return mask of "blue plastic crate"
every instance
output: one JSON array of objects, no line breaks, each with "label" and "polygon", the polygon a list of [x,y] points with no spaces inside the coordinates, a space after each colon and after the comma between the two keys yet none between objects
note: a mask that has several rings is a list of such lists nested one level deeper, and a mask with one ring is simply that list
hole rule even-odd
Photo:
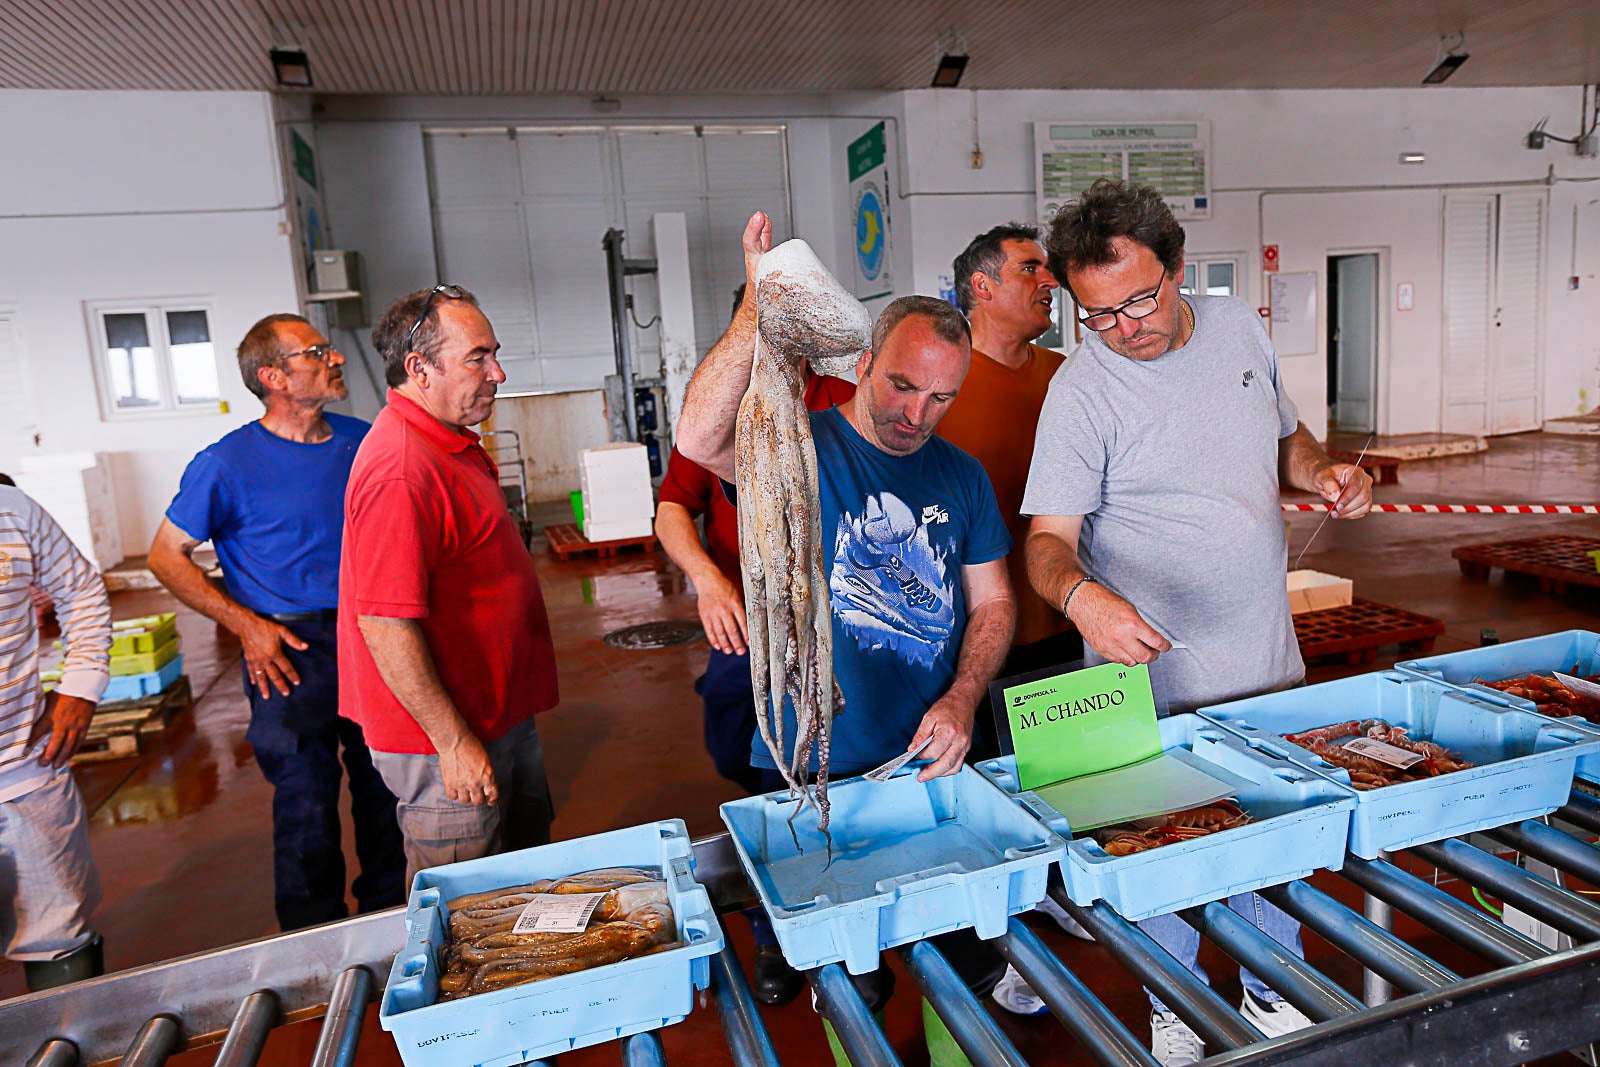
[{"label": "blue plastic crate", "polygon": [[136,699],[160,693],[177,680],[183,673],[183,656],[180,652],[176,657],[155,671],[140,674],[113,676],[101,698],[101,703]]},{"label": "blue plastic crate", "polygon": [[1381,718],[1454,751],[1477,766],[1432,778],[1359,792],[1351,827],[1349,851],[1364,858],[1375,858],[1379,851],[1400,849],[1542,815],[1567,802],[1577,758],[1600,752],[1600,735],[1574,730],[1552,719],[1515,710],[1415,675],[1383,671],[1200,709],[1200,714],[1244,736],[1251,744],[1281,754],[1342,784],[1349,784],[1349,774],[1279,736],[1350,720]]},{"label": "blue plastic crate", "polygon": [[[425,870],[415,876],[407,909],[407,944],[393,962],[381,1003],[379,1023],[392,1034],[406,1067],[505,1067],[677,1023],[691,1011],[695,991],[710,984],[710,957],[723,948],[723,935],[706,890],[694,880],[690,840],[682,820],[664,821]],[[461,895],[612,866],[659,867],[664,873],[679,938],[686,945],[625,961],[437,1004],[439,952],[449,931],[447,901]]]},{"label": "blue plastic crate", "polygon": [[[1397,671],[1428,677],[1502,705],[1537,714],[1535,703],[1477,683],[1481,681],[1499,681],[1527,674],[1556,671],[1584,677],[1600,674],[1600,634],[1584,630],[1572,630],[1550,635],[1396,663]],[[1600,753],[1578,758],[1576,776],[1600,783]],[[1600,734],[1600,726],[1576,715],[1555,719],[1578,730]]]},{"label": "blue plastic crate", "polygon": [[[1169,716],[1160,721],[1163,750],[1186,749],[1203,767],[1207,763],[1249,783],[1234,794],[1254,821],[1244,826],[1118,858],[1110,855],[1092,838],[1070,839],[1062,863],[1063,880],[1072,899],[1083,906],[1102,899],[1131,921],[1306,877],[1318,869],[1338,870],[1342,866],[1355,798],[1353,791],[1275,754],[1251,747],[1244,739],[1190,714]],[[1067,820],[1031,791],[1019,792],[1014,756],[978,764],[978,771],[1037,813],[1042,810],[1053,830],[1070,837]]]},{"label": "blue plastic crate", "polygon": [[724,803],[720,809],[747,875],[758,892],[788,962],[802,970],[841,960],[852,974],[875,971],[883,949],[970,926],[984,939],[1002,935],[1010,915],[1033,909],[1045,895],[1048,867],[1059,858],[1065,842],[966,766],[953,775],[918,783],[914,763],[881,784],[856,777],[835,783],[829,789],[834,858],[826,870],[826,847],[815,812],[806,807],[794,821],[798,850],[788,821],[798,802],[782,792]]}]

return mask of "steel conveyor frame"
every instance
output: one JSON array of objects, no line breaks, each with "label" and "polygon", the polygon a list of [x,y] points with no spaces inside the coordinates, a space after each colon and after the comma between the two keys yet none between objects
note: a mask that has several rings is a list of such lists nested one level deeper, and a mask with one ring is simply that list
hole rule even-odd
[{"label": "steel conveyor frame", "polygon": [[[1267,1042],[1240,1014],[1105,903],[1079,907],[1053,882],[1050,894],[1129,970],[1152,987],[1217,1051],[1206,1067],[1315,1067],[1380,1062],[1457,1067],[1505,1067],[1600,1040],[1600,939],[1600,906],[1459,839],[1411,850],[1474,886],[1511,900],[1536,919],[1573,935],[1575,948],[1556,953],[1391,864],[1348,857],[1342,877],[1496,966],[1464,980],[1381,927],[1301,881],[1263,891],[1308,927],[1409,995],[1369,1008],[1217,902],[1186,910],[1182,917],[1317,1021],[1310,1029]],[[404,938],[403,910],[396,909],[163,962],[0,1003],[0,1063],[64,1067],[121,1060],[127,1067],[158,1067],[176,1050],[222,1042],[216,1063],[230,1067],[255,1064],[271,1026],[320,1017],[324,1024],[311,1061],[314,1067],[345,1067],[354,1061],[365,1013]],[[1021,922],[1014,918],[995,946],[1024,976],[1091,1060],[1113,1067],[1152,1067],[1149,1049]],[[1028,1067],[1026,1062],[932,944],[920,942],[897,949],[917,984],[974,1064]],[[775,1067],[780,1061],[731,946],[712,960],[713,999],[736,1067]],[[808,973],[818,1004],[857,1067],[890,1067],[900,1062],[839,963]],[[1489,836],[1585,881],[1596,876],[1600,849],[1537,819],[1494,830]],[[749,904],[753,894],[726,834],[695,843],[696,871],[722,913]],[[658,1035],[648,1032],[619,1042],[619,1058],[629,1067],[667,1064]],[[1600,829],[1600,803],[1577,791],[1556,818],[1585,832]]]}]

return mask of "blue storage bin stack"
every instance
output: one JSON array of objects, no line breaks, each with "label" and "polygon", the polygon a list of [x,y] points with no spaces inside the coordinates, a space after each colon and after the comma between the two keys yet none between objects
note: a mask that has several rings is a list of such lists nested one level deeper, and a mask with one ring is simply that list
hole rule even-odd
[{"label": "blue storage bin stack", "polygon": [[1600,735],[1579,731],[1544,717],[1510,709],[1470,693],[1411,674],[1380,672],[1270,694],[1199,710],[1201,716],[1224,726],[1260,749],[1279,754],[1340,784],[1349,785],[1349,774],[1280,736],[1346,721],[1379,718],[1459,754],[1476,766],[1436,777],[1358,792],[1348,850],[1362,858],[1546,814],[1567,801],[1577,759],[1600,753]]},{"label": "blue storage bin stack", "polygon": [[177,681],[183,674],[183,656],[181,652],[157,670],[145,673],[113,676],[101,698],[101,703],[139,699],[143,697],[158,694]]},{"label": "blue storage bin stack", "polygon": [[[1586,678],[1600,674],[1600,634],[1585,630],[1572,630],[1545,636],[1396,663],[1398,671],[1426,677],[1473,694],[1485,700],[1530,713],[1538,713],[1535,703],[1477,683],[1488,681],[1500,681],[1529,674],[1548,674],[1555,671]],[[1577,777],[1600,783],[1600,754],[1580,757],[1576,766]],[[1557,719],[1570,727],[1600,736],[1600,726],[1576,715]]]},{"label": "blue storage bin stack", "polygon": [[[1121,857],[1111,856],[1092,838],[1070,839],[1060,867],[1069,896],[1083,906],[1102,899],[1128,920],[1136,920],[1308,876],[1317,869],[1342,867],[1355,799],[1353,791],[1189,713],[1159,720],[1163,750],[1184,750],[1201,769],[1214,768],[1246,783],[1234,795],[1253,821],[1243,826]],[[980,763],[977,770],[1044,819],[1063,836],[1071,836],[1067,820],[1031,791],[1020,791],[1014,756]]]},{"label": "blue storage bin stack", "polygon": [[[406,914],[407,943],[393,962],[380,1007],[380,1025],[391,1033],[407,1067],[506,1067],[681,1022],[693,1007],[694,991],[710,985],[710,957],[723,948],[723,935],[706,890],[694,879],[690,840],[683,821],[674,819],[420,871],[413,882]],[[616,963],[437,1004],[440,952],[448,933],[448,900],[462,895],[619,865],[662,869],[681,946]]]},{"label": "blue storage bin stack", "polygon": [[720,810],[746,873],[757,890],[788,963],[802,970],[841,960],[852,974],[876,970],[881,950],[958,929],[973,928],[981,938],[1003,934],[1010,915],[1033,909],[1044,896],[1049,866],[1060,858],[1065,841],[967,767],[923,784],[915,780],[919,767],[911,764],[882,784],[857,777],[831,785],[832,864],[814,812],[807,808],[789,825],[798,802],[782,792],[725,803]]}]

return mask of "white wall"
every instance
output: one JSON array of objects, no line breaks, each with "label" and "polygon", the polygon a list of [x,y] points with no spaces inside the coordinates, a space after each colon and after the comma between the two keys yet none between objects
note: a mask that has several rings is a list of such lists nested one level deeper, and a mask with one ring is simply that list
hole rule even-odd
[{"label": "white wall", "polygon": [[[37,453],[89,450],[110,453],[125,551],[143,554],[192,454],[260,413],[259,403],[244,389],[231,351],[252,323],[266,313],[296,310],[296,294],[270,100],[267,94],[0,91],[0,128],[6,132],[6,160],[0,175],[0,303],[17,309],[40,442],[23,447]],[[173,296],[204,297],[210,302],[222,396],[232,410],[107,421],[101,416],[85,301]],[[0,454],[0,470],[20,457]]]},{"label": "white wall", "polygon": [[[1263,300],[1259,250],[1262,243],[1280,244],[1283,270],[1324,270],[1328,253],[1359,248],[1385,248],[1387,325],[1381,329],[1380,374],[1390,400],[1380,412],[1380,430],[1389,433],[1428,431],[1439,427],[1441,208],[1444,187],[1466,185],[1494,188],[1557,178],[1600,179],[1600,162],[1579,159],[1559,143],[1539,153],[1521,148],[1519,139],[1542,115],[1570,135],[1578,120],[1579,88],[1286,92],[985,92],[976,94],[984,168],[972,169],[974,93],[926,90],[904,94],[914,274],[902,291],[937,292],[937,280],[970,237],[998,221],[1034,216],[1034,121],[1204,119],[1212,122],[1213,218],[1186,225],[1190,253],[1244,252],[1248,299],[1258,307]],[[1544,342],[1544,398],[1547,418],[1600,402],[1600,283],[1587,277],[1577,293],[1565,289],[1571,269],[1574,206],[1580,211],[1579,273],[1600,269],[1600,222],[1600,184],[1555,183],[1550,189],[1546,295]],[[1285,360],[1285,377],[1309,427],[1320,434],[1325,426],[1325,350]],[[1394,282],[1416,285],[1416,310],[1394,312]],[[1398,155],[1415,149],[1427,153],[1426,165],[1402,166]],[[1408,188],[1364,191],[1377,185]]]}]

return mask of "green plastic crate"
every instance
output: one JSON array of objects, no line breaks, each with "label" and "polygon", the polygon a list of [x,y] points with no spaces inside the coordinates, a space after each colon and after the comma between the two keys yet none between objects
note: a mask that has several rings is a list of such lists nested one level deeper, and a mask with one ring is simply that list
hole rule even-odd
[{"label": "green plastic crate", "polygon": [[156,651],[177,636],[176,613],[164,613],[144,617],[112,622],[113,640],[109,655],[116,657]]},{"label": "green plastic crate", "polygon": [[180,643],[176,634],[152,651],[135,653],[126,655],[112,655],[110,662],[110,672],[113,677],[119,676],[152,673],[158,670],[177,656]]}]

